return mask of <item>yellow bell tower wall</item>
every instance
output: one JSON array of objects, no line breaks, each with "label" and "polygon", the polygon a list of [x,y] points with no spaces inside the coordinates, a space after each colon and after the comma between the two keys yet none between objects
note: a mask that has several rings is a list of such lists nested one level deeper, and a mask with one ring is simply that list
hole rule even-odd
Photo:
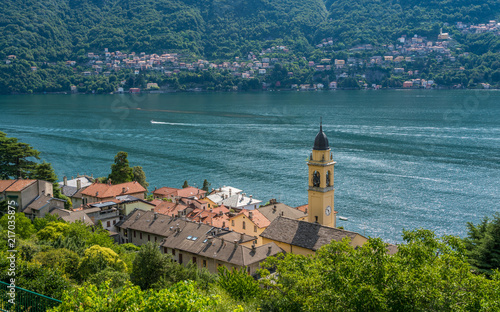
[{"label": "yellow bell tower wall", "polygon": [[335,163],[332,158],[331,149],[329,148],[326,150],[313,150],[308,163],[309,170],[308,209],[308,222],[317,222],[325,226],[332,227],[336,227],[336,218],[334,208],[334,167]]}]

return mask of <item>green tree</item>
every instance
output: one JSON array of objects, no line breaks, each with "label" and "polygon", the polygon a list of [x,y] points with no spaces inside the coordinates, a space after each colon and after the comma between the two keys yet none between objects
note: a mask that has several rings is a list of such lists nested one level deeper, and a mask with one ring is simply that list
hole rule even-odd
[{"label": "green tree", "polygon": [[5,133],[0,131],[0,179],[23,178],[27,178],[36,166],[36,162],[32,159],[39,159],[40,152],[32,148],[29,144],[18,142],[18,138],[8,138]]},{"label": "green tree", "polygon": [[58,249],[53,249],[37,253],[33,258],[32,262],[39,263],[44,267],[55,269],[59,269],[64,272],[70,276],[74,276],[75,272],[75,265],[80,262],[80,257],[74,252],[63,248]]},{"label": "green tree", "polygon": [[102,312],[135,311],[145,311],[186,312],[190,311],[205,312],[217,310],[217,307],[220,302],[218,297],[201,294],[197,289],[197,285],[193,282],[180,282],[167,289],[155,290],[148,290],[144,291],[128,282],[116,292],[109,281],[98,286],[91,284],[85,284],[81,287],[77,287],[66,292],[62,300],[62,304],[52,310],[54,312],[70,312],[74,311],[87,312]]},{"label": "green tree", "polygon": [[53,183],[59,185],[55,182],[57,182],[57,176],[51,164],[44,161],[40,164],[36,164],[36,165],[32,172],[30,176],[30,178],[35,179],[42,180]]},{"label": "green tree", "polygon": [[104,247],[98,245],[94,245],[86,250],[78,268],[78,274],[81,280],[85,280],[91,275],[104,269],[109,268],[115,271],[120,272],[125,272],[127,268],[126,265],[112,249]]},{"label": "green tree", "polygon": [[134,176],[133,173],[133,169],[129,166],[129,162],[127,158],[128,157],[128,153],[122,151],[118,152],[114,159],[114,164],[111,165],[111,172],[108,178],[114,184],[118,184],[133,181]]},{"label": "green tree", "polygon": [[500,308],[500,292],[500,280],[475,275],[471,271],[465,255],[465,248],[460,238],[448,236],[438,239],[433,232],[426,230],[415,231],[404,231],[403,238],[405,243],[398,245],[398,252],[392,256],[387,253],[386,244],[380,239],[371,238],[362,247],[354,248],[347,239],[325,245],[312,256],[290,255],[267,259],[264,267],[276,269],[276,274],[271,275],[264,270],[262,282],[266,288],[266,300],[262,310],[285,311],[466,311],[496,310]]},{"label": "green tree", "polygon": [[[16,264],[16,286],[18,286],[57,299],[61,299],[63,295],[63,292],[70,289],[71,285],[69,281],[65,276],[64,272],[59,269],[54,269],[42,266],[40,263],[35,263],[18,260]],[[8,274],[8,269],[10,262],[6,254],[0,254],[0,280],[5,281],[9,281],[11,277]],[[28,311],[28,309],[22,309],[22,307],[15,307],[22,311]]]},{"label": "green tree", "polygon": [[70,227],[70,225],[66,223],[55,221],[48,223],[44,228],[39,231],[38,231],[36,235],[39,240],[53,242],[60,238],[64,237],[69,231]]},{"label": "green tree", "polygon": [[140,184],[146,189],[148,188],[149,184],[146,180],[146,176],[144,171],[143,170],[142,166],[134,166],[133,169],[133,180],[138,182]]},{"label": "green tree", "polygon": [[500,213],[496,213],[491,220],[487,217],[483,219],[483,221],[476,226],[472,223],[467,223],[468,231],[468,236],[465,241],[468,251],[469,261],[473,268],[477,271],[488,275],[492,275],[495,269],[500,269]]},{"label": "green tree", "polygon": [[218,284],[225,290],[234,298],[244,300],[254,299],[260,296],[262,292],[257,281],[251,276],[246,272],[245,267],[238,270],[234,268],[230,271],[225,267],[223,266],[218,268],[219,274]]},{"label": "green tree", "polygon": [[187,181],[188,180],[185,180],[183,186],[182,184],[182,188],[186,188],[190,186],[189,185]]},{"label": "green tree", "polygon": [[16,236],[25,239],[31,237],[36,231],[36,230],[32,223],[30,219],[25,216],[24,213],[20,213],[10,214],[11,213],[3,215],[0,219],[0,225],[4,231],[10,230],[16,234]]},{"label": "green tree", "polygon": [[207,181],[207,180],[206,178],[203,182],[202,190],[206,191],[207,193],[209,190],[209,188],[211,184]]},{"label": "green tree", "polygon": [[172,259],[167,255],[161,253],[158,246],[151,242],[146,243],[148,244],[142,245],[134,261],[130,278],[132,283],[138,286],[143,290],[151,288],[162,279],[166,277],[164,276],[172,269]]}]

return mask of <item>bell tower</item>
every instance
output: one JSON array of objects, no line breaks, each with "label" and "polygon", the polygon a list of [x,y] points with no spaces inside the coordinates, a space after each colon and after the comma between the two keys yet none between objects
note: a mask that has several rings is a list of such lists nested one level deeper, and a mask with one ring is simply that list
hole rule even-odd
[{"label": "bell tower", "polygon": [[315,139],[313,149],[308,162],[309,171],[308,206],[308,222],[316,222],[322,225],[330,227],[336,227],[336,213],[334,210],[334,163],[328,140],[326,135],[322,129],[322,123],[320,123],[320,129]]}]

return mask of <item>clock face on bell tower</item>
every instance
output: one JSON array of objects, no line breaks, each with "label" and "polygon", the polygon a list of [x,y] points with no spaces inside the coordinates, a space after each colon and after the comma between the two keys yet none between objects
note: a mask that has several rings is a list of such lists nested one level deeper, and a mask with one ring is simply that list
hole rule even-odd
[{"label": "clock face on bell tower", "polygon": [[334,210],[334,167],[335,163],[332,156],[331,150],[329,146],[328,139],[322,129],[322,125],[320,123],[320,130],[315,139],[313,149],[308,162],[309,171],[308,208],[308,221],[320,223],[325,226],[336,227],[336,213]]}]

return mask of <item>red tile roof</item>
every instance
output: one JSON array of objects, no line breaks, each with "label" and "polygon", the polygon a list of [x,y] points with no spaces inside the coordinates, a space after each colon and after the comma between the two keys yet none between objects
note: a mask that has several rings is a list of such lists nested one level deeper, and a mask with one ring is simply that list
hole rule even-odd
[{"label": "red tile roof", "polygon": [[299,206],[295,208],[305,213],[307,213],[308,208],[308,204],[304,204],[306,205]]},{"label": "red tile roof", "polygon": [[183,204],[173,202],[163,201],[164,202],[158,205],[154,208],[154,211],[160,214],[168,215],[169,216],[173,216],[178,214],[178,211],[181,211],[189,207]]},{"label": "red tile roof", "polygon": [[139,193],[146,192],[146,189],[137,182],[135,181],[133,182],[128,182],[115,185],[105,184],[96,182],[86,188],[86,189],[82,191],[82,195],[100,198],[107,198],[114,197],[122,195],[133,194]]},{"label": "red tile roof", "polygon": [[18,179],[16,180],[0,180],[0,192],[6,191],[9,192],[19,192],[21,191],[28,186],[34,183],[38,180],[28,180]]},{"label": "red tile roof", "polygon": [[[256,225],[260,228],[268,227],[271,222],[259,211],[257,210],[250,210],[242,209],[240,213],[233,217],[229,218],[230,219],[236,218],[242,214],[243,214],[249,219]],[[250,211],[252,214],[252,218],[250,218]]]},{"label": "red tile roof", "polygon": [[155,199],[151,201],[150,202],[150,203],[156,206],[157,206],[165,201],[159,199]]},{"label": "red tile roof", "polygon": [[195,187],[186,187],[188,188],[180,189],[177,192],[177,196],[182,197],[190,197],[195,196],[199,198],[201,196],[205,196],[203,195],[207,192],[206,191],[199,189]]},{"label": "red tile roof", "polygon": [[153,194],[159,196],[164,196],[164,197],[168,195],[176,193],[176,192],[180,190],[176,188],[166,187],[162,187],[158,189],[154,191],[153,190]]},{"label": "red tile roof", "polygon": [[0,192],[4,192],[9,186],[13,184],[16,180],[0,180]]}]

